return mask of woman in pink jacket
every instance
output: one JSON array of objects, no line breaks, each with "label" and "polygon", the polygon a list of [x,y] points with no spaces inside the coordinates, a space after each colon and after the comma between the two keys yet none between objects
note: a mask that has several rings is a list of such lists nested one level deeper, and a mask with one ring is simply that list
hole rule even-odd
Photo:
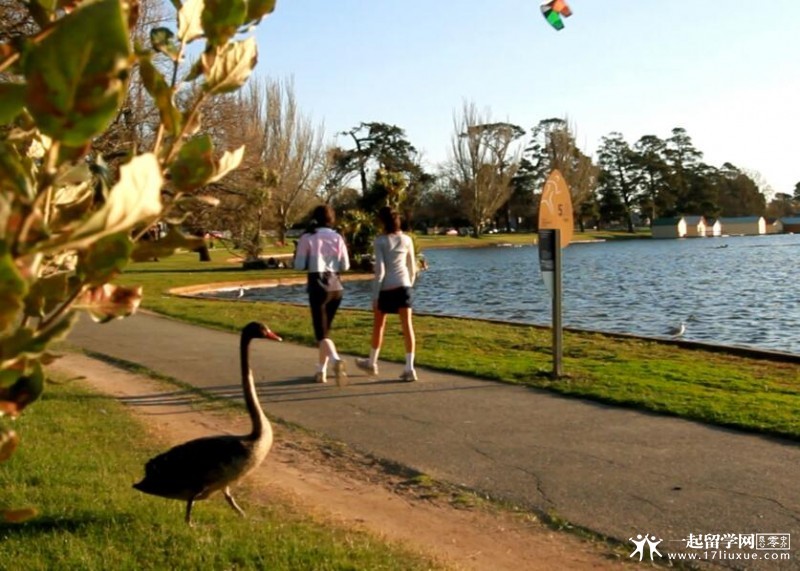
[{"label": "woman in pink jacket", "polygon": [[335,221],[335,213],[329,205],[320,205],[313,211],[311,229],[301,236],[296,250],[294,264],[295,269],[308,271],[307,288],[314,332],[319,348],[319,359],[314,381],[321,383],[327,383],[327,367],[329,360],[333,362],[333,371],[338,385],[345,385],[347,376],[344,362],[340,357],[334,343],[330,338],[330,330],[343,296],[343,288],[339,273],[349,269],[349,260],[347,248],[343,238],[333,228]]}]

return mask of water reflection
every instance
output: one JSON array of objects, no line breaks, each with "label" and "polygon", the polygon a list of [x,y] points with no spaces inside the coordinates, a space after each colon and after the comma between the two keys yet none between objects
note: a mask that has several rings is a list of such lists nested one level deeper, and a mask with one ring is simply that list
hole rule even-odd
[{"label": "water reflection", "polygon": [[[686,325],[685,339],[768,348],[800,354],[800,284],[797,270],[800,253],[800,235],[768,236],[681,240],[642,240],[573,245],[563,251],[564,324],[578,328],[666,337],[668,329],[684,321]],[[539,273],[536,247],[500,248],[427,250],[425,254],[431,268],[422,274],[416,287],[415,310],[422,313],[485,318],[546,325],[550,323],[550,300]],[[244,298],[305,303],[304,286],[249,289]],[[370,308],[370,282],[350,282],[342,306]],[[220,297],[235,297],[235,292],[216,292]]]}]

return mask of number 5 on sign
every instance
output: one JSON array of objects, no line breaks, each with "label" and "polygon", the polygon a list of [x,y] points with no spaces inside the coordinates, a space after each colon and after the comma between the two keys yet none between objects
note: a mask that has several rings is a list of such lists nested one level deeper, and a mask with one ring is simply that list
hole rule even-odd
[{"label": "number 5 on sign", "polygon": [[573,235],[573,212],[571,196],[567,184],[560,172],[556,169],[551,172],[544,185],[540,202],[538,225],[539,229],[560,229],[560,247],[563,248],[569,245]]}]

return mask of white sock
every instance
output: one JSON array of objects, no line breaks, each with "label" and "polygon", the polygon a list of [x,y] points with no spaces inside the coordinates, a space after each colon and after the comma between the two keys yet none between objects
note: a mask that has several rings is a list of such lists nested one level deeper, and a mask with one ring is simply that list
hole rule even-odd
[{"label": "white sock", "polygon": [[325,372],[327,368],[328,358],[326,357],[323,361],[317,365],[317,372]]},{"label": "white sock", "polygon": [[341,360],[340,358],[335,345],[331,339],[326,338],[321,341],[321,346],[324,346],[328,356],[335,361]]},{"label": "white sock", "polygon": [[406,358],[405,370],[409,371],[414,369],[414,352],[410,352],[412,353],[407,353],[405,358]]},{"label": "white sock", "polygon": [[371,348],[369,358],[369,364],[373,366],[377,364],[378,354],[379,356],[380,349]]}]

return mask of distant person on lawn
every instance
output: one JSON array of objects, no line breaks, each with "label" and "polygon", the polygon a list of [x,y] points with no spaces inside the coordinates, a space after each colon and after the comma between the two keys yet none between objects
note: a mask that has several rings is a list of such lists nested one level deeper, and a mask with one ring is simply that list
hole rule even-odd
[{"label": "distant person on lawn", "polygon": [[343,238],[333,228],[335,221],[335,213],[329,205],[322,205],[315,208],[309,228],[301,237],[297,245],[294,262],[294,269],[307,271],[307,289],[315,337],[319,348],[319,359],[314,381],[320,383],[327,383],[327,367],[329,360],[333,362],[333,369],[337,384],[341,386],[346,383],[346,372],[345,363],[341,360],[334,343],[330,338],[330,330],[343,296],[343,287],[339,273],[349,269],[349,258],[347,248]]},{"label": "distant person on lawn", "polygon": [[356,359],[356,366],[373,375],[379,374],[377,361],[383,340],[387,314],[398,314],[403,332],[406,355],[405,367],[400,380],[411,382],[418,380],[414,367],[415,345],[415,336],[412,321],[412,290],[417,274],[417,267],[413,243],[410,237],[402,232],[399,214],[388,207],[382,207],[378,213],[378,220],[384,232],[374,240],[375,274],[373,285],[373,307],[374,317],[370,357]]}]

